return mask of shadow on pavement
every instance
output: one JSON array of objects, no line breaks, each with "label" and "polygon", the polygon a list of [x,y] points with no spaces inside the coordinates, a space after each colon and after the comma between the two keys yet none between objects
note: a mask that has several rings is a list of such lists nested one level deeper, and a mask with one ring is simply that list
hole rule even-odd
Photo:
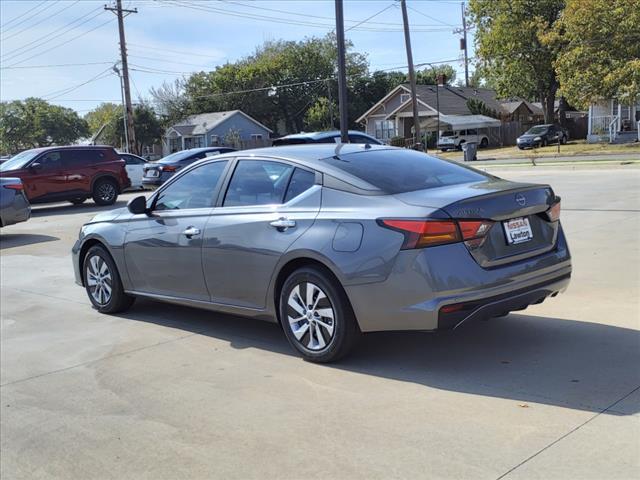
[{"label": "shadow on pavement", "polygon": [[[325,366],[456,392],[509,399],[525,404],[530,402],[588,411],[601,411],[640,385],[640,331],[588,322],[518,314],[512,314],[507,317],[467,324],[454,331],[437,333],[415,332],[384,332],[365,335],[353,355],[339,362]],[[135,306],[121,317],[180,329],[228,341],[234,349],[257,348],[288,355],[295,355],[278,326],[271,323],[138,299]],[[615,406],[606,412],[613,415],[628,415],[640,412],[640,403],[630,406],[627,401],[618,411]]]},{"label": "shadow on pavement", "polygon": [[18,233],[13,234],[9,233],[3,233],[0,236],[0,250],[3,250],[16,247],[39,243],[55,241],[59,240],[59,238],[53,236],[36,234]]}]

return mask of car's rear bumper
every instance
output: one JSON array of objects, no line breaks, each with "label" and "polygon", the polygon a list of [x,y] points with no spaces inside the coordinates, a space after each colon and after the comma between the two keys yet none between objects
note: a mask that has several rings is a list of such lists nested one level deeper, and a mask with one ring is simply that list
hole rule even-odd
[{"label": "car's rear bumper", "polygon": [[[404,250],[398,254],[394,267],[384,282],[344,286],[350,300],[362,331],[409,330],[435,330],[441,328],[452,328],[461,323],[476,318],[484,318],[524,308],[566,289],[572,270],[570,253],[561,228],[554,249],[536,256],[494,268],[482,268],[473,258],[465,246],[460,243],[415,250]],[[454,310],[458,315],[441,315],[441,309],[446,306]],[[464,309],[455,309],[462,304]]]}]

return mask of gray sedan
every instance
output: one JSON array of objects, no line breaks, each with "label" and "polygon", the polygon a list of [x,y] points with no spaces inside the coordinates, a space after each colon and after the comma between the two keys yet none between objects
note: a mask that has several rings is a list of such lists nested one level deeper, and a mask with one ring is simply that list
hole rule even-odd
[{"label": "gray sedan", "polygon": [[4,227],[9,225],[28,220],[31,214],[31,208],[28,200],[24,192],[24,186],[22,182],[19,178],[0,178],[0,227]]},{"label": "gray sedan", "polygon": [[550,186],[507,181],[458,164],[409,150],[380,146],[346,144],[289,146],[230,153],[198,162],[180,172],[147,199],[143,195],[130,201],[128,207],[101,214],[83,226],[72,254],[77,283],[85,287],[90,301],[99,312],[112,313],[127,310],[138,296],[278,322],[292,346],[307,359],[320,362],[334,361],[348,353],[361,333],[388,330],[426,330],[451,329],[471,320],[503,315],[554,296],[568,287],[572,263],[560,220],[560,200]]}]

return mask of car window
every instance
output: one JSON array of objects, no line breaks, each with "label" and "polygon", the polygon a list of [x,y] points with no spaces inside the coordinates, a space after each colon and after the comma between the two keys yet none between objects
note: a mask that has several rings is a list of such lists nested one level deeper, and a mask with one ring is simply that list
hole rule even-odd
[{"label": "car window", "polygon": [[126,165],[136,165],[145,164],[144,160],[141,159],[132,155],[121,155],[121,156],[125,161]]},{"label": "car window", "polygon": [[350,143],[362,144],[369,143],[371,143],[369,139],[361,135],[349,134],[349,139]]},{"label": "car window", "polygon": [[467,131],[467,135],[477,135],[477,130],[475,129],[468,129]]},{"label": "car window", "polygon": [[213,207],[215,200],[214,195],[228,161],[219,161],[200,166],[189,171],[175,180],[159,193],[154,206],[154,210],[169,210]]},{"label": "car window", "polygon": [[45,154],[36,161],[39,163],[43,169],[47,170],[58,169],[62,168],[62,158],[61,151],[52,151]]},{"label": "car window", "polygon": [[394,194],[412,191],[465,183],[479,182],[488,179],[485,175],[472,169],[436,158],[413,150],[398,149],[396,150],[380,150],[355,153],[337,157],[325,158],[325,162],[367,182],[388,194]]},{"label": "car window", "polygon": [[272,204],[279,204],[283,202],[284,195],[293,167],[279,162],[259,160],[241,160],[236,167],[228,187],[223,206],[267,205]]},{"label": "car window", "polygon": [[291,177],[284,200],[284,203],[286,203],[304,192],[310,188],[315,184],[315,173],[298,168],[296,168]]}]

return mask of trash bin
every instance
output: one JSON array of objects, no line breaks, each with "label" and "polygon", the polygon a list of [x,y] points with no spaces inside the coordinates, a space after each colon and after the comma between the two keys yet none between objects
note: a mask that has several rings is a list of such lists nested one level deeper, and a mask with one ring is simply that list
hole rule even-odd
[{"label": "trash bin", "polygon": [[464,156],[464,160],[465,162],[477,160],[477,143],[473,142],[466,142],[462,144]]}]

